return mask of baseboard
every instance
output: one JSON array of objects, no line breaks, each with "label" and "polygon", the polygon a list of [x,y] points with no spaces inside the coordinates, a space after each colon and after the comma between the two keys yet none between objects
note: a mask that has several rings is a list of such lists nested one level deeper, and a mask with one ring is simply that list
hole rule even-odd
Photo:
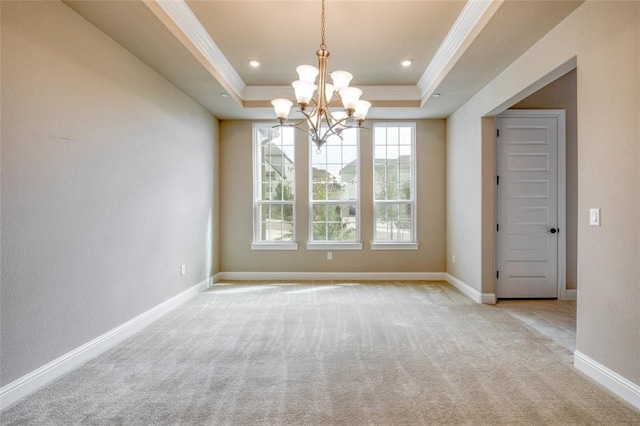
[{"label": "baseboard", "polygon": [[455,287],[465,295],[472,300],[477,303],[486,304],[496,304],[496,297],[494,293],[481,293],[462,281],[451,275],[446,272],[446,281]]},{"label": "baseboard", "polygon": [[396,280],[400,281],[404,280],[411,281],[445,281],[445,273],[439,272],[418,272],[414,273],[410,272],[361,272],[273,272],[221,272],[215,275],[215,282],[219,282],[225,280],[237,280],[241,281],[260,280],[302,280],[306,281],[317,280],[330,280],[334,281],[339,280],[347,281],[352,280],[380,280],[389,281]]},{"label": "baseboard", "polygon": [[447,273],[439,272],[403,273],[373,273],[369,272],[365,273],[321,272],[219,272],[214,277],[214,282],[218,282],[226,280],[250,281],[251,280],[284,280],[288,281],[295,280],[342,280],[346,281],[351,280],[394,280],[447,281],[472,300],[478,303],[487,304],[496,304],[496,297],[494,293],[481,293],[454,277]]},{"label": "baseboard", "polygon": [[0,388],[0,411],[89,360],[103,353],[134,334],[154,321],[206,289],[213,283],[213,279],[209,278],[193,286],[170,299],[154,307],[123,324],[96,338],[16,380]]},{"label": "baseboard", "polygon": [[576,350],[574,353],[574,366],[589,377],[638,409],[640,409],[640,386],[632,382],[601,364],[582,353]]},{"label": "baseboard", "polygon": [[565,290],[561,292],[561,300],[577,300],[577,289],[565,289]]}]

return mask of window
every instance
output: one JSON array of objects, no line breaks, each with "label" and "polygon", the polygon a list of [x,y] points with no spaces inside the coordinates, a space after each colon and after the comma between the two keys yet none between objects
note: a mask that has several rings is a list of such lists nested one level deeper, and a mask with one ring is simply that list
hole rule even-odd
[{"label": "window", "polygon": [[295,240],[295,197],[294,128],[274,128],[268,124],[254,124],[253,132],[254,184],[254,233],[252,249],[298,249]]},{"label": "window", "polygon": [[310,142],[310,223],[311,221],[308,249],[361,249],[359,226],[359,150],[358,142],[359,132],[355,129],[342,132],[342,139],[338,136],[332,136],[319,151]]},{"label": "window", "polygon": [[374,123],[373,141],[374,149],[373,167],[374,209],[374,240],[372,244],[372,249],[417,249],[415,230],[415,123]]}]

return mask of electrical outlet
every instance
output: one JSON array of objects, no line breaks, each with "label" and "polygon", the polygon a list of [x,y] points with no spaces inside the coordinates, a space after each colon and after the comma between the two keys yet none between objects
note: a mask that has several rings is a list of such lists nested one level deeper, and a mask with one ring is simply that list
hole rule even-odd
[{"label": "electrical outlet", "polygon": [[456,256],[454,253],[452,256],[452,263],[455,264],[456,262]]},{"label": "electrical outlet", "polygon": [[186,274],[186,265],[181,265],[181,276],[187,275]]},{"label": "electrical outlet", "polygon": [[332,252],[327,252],[327,260],[332,260]]}]

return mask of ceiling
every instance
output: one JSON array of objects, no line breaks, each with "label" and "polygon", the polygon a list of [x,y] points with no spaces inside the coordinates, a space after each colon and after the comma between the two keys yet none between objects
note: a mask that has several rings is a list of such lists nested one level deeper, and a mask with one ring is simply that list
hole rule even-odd
[{"label": "ceiling", "polygon": [[[553,0],[411,0],[326,0],[326,42],[329,53],[329,72],[340,68],[354,74],[352,85],[364,89],[362,98],[373,102],[368,117],[380,119],[404,118],[409,119],[447,117],[581,4],[582,0],[557,1]],[[294,98],[290,82],[297,79],[296,66],[302,64],[318,65],[315,53],[321,42],[321,0],[123,0],[65,0],[66,4],[220,119],[274,119],[269,101],[276,97]],[[414,63],[405,69],[399,62],[410,58]],[[262,63],[257,69],[249,65],[250,58]]]}]

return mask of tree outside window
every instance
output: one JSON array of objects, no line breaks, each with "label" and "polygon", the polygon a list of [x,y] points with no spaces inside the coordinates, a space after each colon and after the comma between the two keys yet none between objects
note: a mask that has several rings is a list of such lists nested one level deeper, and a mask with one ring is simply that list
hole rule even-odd
[{"label": "tree outside window", "polygon": [[330,138],[319,152],[311,152],[310,189],[311,219],[311,242],[355,242],[359,240],[358,225],[358,211],[359,205],[358,192],[358,158],[357,131],[353,130],[343,131],[343,138],[335,136]]},{"label": "tree outside window", "polygon": [[295,196],[294,134],[292,128],[274,128],[270,125],[255,124],[254,129],[254,204],[255,208],[254,221],[254,243],[294,241]]},{"label": "tree outside window", "polygon": [[415,129],[413,123],[395,123],[391,124],[375,123],[374,128],[374,207],[375,224],[374,242],[413,242],[415,238],[414,231],[414,211],[415,207],[414,184],[415,161],[414,157],[415,143]]}]

